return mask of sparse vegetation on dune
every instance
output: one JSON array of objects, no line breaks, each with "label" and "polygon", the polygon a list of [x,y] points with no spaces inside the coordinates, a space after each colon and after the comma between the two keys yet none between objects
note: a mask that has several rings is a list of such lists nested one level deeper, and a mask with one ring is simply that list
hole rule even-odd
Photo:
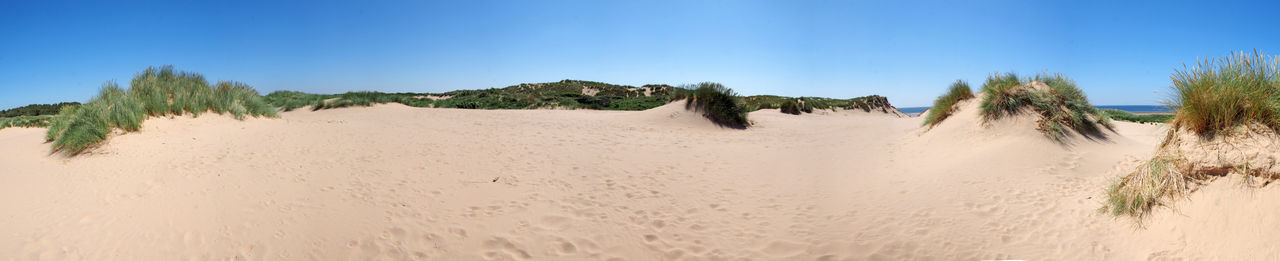
[{"label": "sparse vegetation on dune", "polygon": [[[820,110],[833,110],[837,109],[850,110],[862,110],[866,112],[877,110],[884,112],[889,112],[888,110],[891,106],[885,97],[877,95],[872,95],[847,99],[839,99],[816,97],[801,97],[797,98],[772,95],[756,95],[743,98],[744,105],[751,111],[763,109],[783,109],[789,102],[797,105],[798,111],[810,113],[815,109]],[[797,114],[784,111],[784,113]]]},{"label": "sparse vegetation on dune", "polygon": [[1074,81],[1060,74],[1039,74],[1031,78],[1021,78],[1014,73],[992,74],[982,86],[983,99],[980,103],[980,112],[986,120],[993,120],[1027,111],[1040,115],[1038,129],[1048,137],[1060,142],[1067,134],[1068,128],[1084,135],[1091,135],[1099,133],[1098,125],[1111,128],[1109,119],[1089,103],[1085,95],[1076,85]]},{"label": "sparse vegetation on dune", "polygon": [[747,118],[747,111],[739,96],[731,89],[725,87],[718,83],[706,82],[695,85],[686,86],[687,89],[692,89],[686,100],[686,108],[697,110],[702,112],[704,116],[716,123],[725,126],[733,128],[747,128],[750,124]]},{"label": "sparse vegetation on dune", "polygon": [[1169,123],[1175,115],[1173,114],[1135,114],[1124,111],[1113,109],[1099,109],[1099,113],[1105,117],[1115,120],[1139,123]]},{"label": "sparse vegetation on dune", "polygon": [[286,111],[309,105],[315,110],[388,103],[394,102],[416,107],[458,108],[473,109],[525,109],[548,108],[613,110],[644,110],[660,106],[669,102],[678,88],[667,85],[646,85],[639,87],[609,84],[589,81],[564,80],[551,83],[521,84],[498,89],[468,90],[461,90],[442,93],[393,93],[371,92],[351,92],[340,94],[311,94],[289,91],[278,91],[265,96],[269,103]]},{"label": "sparse vegetation on dune", "polygon": [[58,115],[49,118],[46,141],[52,142],[52,149],[71,155],[76,155],[103,142],[112,130],[117,129],[127,132],[138,131],[144,119],[149,116],[183,115],[188,112],[196,116],[209,111],[220,114],[230,114],[237,119],[243,119],[247,116],[276,117],[276,109],[265,102],[256,91],[244,84],[236,82],[220,82],[213,88],[197,73],[175,72],[171,66],[158,67],[149,68],[135,76],[128,91],[123,90],[114,82],[105,82],[99,94],[87,103],[79,106],[63,106]]},{"label": "sparse vegetation on dune", "polygon": [[1151,211],[1155,206],[1168,204],[1206,181],[1231,174],[1238,174],[1247,180],[1253,177],[1262,178],[1266,184],[1280,177],[1280,167],[1273,163],[1280,153],[1273,144],[1280,142],[1280,75],[1275,59],[1255,52],[1251,55],[1242,52],[1223,58],[1200,61],[1195,67],[1176,70],[1171,78],[1174,96],[1171,104],[1178,111],[1171,121],[1171,128],[1152,159],[1134,171],[1116,181],[1107,191],[1108,199],[1101,209],[1114,215],[1143,216]]},{"label": "sparse vegetation on dune", "polygon": [[973,98],[975,97],[968,83],[962,80],[958,80],[951,84],[947,93],[939,97],[934,101],[934,105],[928,111],[928,113],[924,120],[923,125],[927,125],[931,128],[944,120],[952,114],[956,108],[956,105],[961,101]]},{"label": "sparse vegetation on dune", "polygon": [[20,116],[0,118],[0,129],[11,127],[47,127],[50,119],[53,115],[25,116]]}]

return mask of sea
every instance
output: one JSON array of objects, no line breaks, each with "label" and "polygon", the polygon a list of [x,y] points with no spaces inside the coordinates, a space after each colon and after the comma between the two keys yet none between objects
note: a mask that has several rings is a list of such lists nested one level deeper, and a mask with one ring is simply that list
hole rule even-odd
[{"label": "sea", "polygon": [[[1173,113],[1173,111],[1168,107],[1164,105],[1104,105],[1100,106],[1094,106],[1101,109],[1114,109],[1134,113]],[[931,107],[900,107],[899,110],[906,114],[914,116],[921,113],[930,108]]]}]

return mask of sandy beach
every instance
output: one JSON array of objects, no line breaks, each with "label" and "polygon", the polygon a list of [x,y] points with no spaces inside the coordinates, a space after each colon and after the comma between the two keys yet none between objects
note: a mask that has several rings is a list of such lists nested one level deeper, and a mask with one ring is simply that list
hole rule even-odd
[{"label": "sandy beach", "polygon": [[6,259],[261,260],[971,260],[981,259],[1106,260],[1158,259],[1165,256],[1233,259],[1276,257],[1280,251],[1268,244],[1278,236],[1256,229],[1278,221],[1266,217],[1280,204],[1280,191],[1272,187],[1244,190],[1233,180],[1223,179],[1197,193],[1175,211],[1160,209],[1142,224],[1098,212],[1103,187],[1149,154],[1165,131],[1164,126],[1116,122],[1117,130],[1103,139],[1075,138],[1063,146],[1044,138],[1026,118],[981,125],[973,100],[962,103],[960,113],[926,133],[919,118],[856,111],[820,112],[795,117],[770,109],[750,113],[755,125],[745,130],[719,128],[677,103],[645,111],[423,109],[394,104],[335,110],[285,112],[280,119],[233,120],[225,116],[151,118],[140,132],[115,136],[103,147],[73,158],[50,153],[41,128],[0,129],[1,183],[0,251]]}]

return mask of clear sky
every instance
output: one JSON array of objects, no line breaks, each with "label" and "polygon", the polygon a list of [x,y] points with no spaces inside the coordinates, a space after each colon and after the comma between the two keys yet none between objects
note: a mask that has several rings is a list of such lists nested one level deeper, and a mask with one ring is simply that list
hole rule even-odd
[{"label": "clear sky", "polygon": [[403,1],[176,1],[146,2],[109,1],[75,2],[49,1],[5,1],[0,4],[0,108],[65,101],[87,101],[107,79],[126,84],[134,74],[149,66],[169,64],[205,75],[208,80],[236,80],[250,84],[264,94],[277,90],[331,93],[362,90],[432,92],[500,87],[522,83],[579,79],[631,85],[654,83],[681,84],[715,80],[746,95],[767,94],[845,98],[873,94],[885,95],[898,107],[926,106],[955,79],[967,79],[976,89],[992,71],[1061,72],[1075,79],[1095,105],[1157,104],[1166,97],[1170,72],[1199,58],[1223,56],[1232,51],[1256,49],[1271,55],[1280,54],[1279,1],[1236,2],[1218,1],[1094,1],[920,1]]}]

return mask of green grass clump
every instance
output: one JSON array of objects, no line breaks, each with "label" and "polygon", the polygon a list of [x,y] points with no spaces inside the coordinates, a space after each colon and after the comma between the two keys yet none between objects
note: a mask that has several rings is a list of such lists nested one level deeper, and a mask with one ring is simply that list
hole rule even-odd
[{"label": "green grass clump", "polygon": [[750,124],[747,118],[747,111],[739,96],[731,89],[725,87],[719,83],[707,82],[696,84],[687,87],[693,90],[686,100],[686,108],[691,108],[703,112],[703,115],[714,122],[723,126],[734,128],[747,128]]},{"label": "green grass clump", "polygon": [[200,74],[185,72],[175,72],[172,66],[148,68],[134,77],[128,93],[141,102],[147,115],[154,116],[179,115],[190,113],[197,116],[202,113],[211,111],[220,114],[230,113],[239,120],[248,115],[254,116],[277,117],[277,110],[263,101],[256,91],[241,83],[235,82],[219,82],[216,87],[211,87]]},{"label": "green grass clump", "polygon": [[975,97],[968,83],[962,80],[956,80],[949,88],[947,93],[937,98],[925,119],[923,124],[932,127],[944,120],[954,112],[957,103],[964,100],[970,99]]},{"label": "green grass clump", "polygon": [[1175,114],[1144,114],[1140,115],[1114,109],[1099,109],[1099,113],[1105,117],[1115,120],[1139,123],[1169,123],[1173,118]]},{"label": "green grass clump", "polygon": [[1198,66],[1182,70],[1176,70],[1171,78],[1174,97],[1171,104],[1178,111],[1172,122],[1175,129],[1188,129],[1200,134],[1209,134],[1228,130],[1234,127],[1250,123],[1262,124],[1274,130],[1280,130],[1280,72],[1275,59],[1255,52],[1251,55],[1242,52],[1218,59],[1207,59],[1199,62]]},{"label": "green grass clump", "polygon": [[1067,129],[1072,129],[1084,135],[1092,135],[1099,134],[1099,125],[1109,128],[1111,127],[1109,120],[1087,101],[1087,97],[1076,85],[1074,81],[1060,74],[1039,74],[1032,78],[1023,79],[1012,73],[991,75],[984,84],[982,90],[984,97],[980,104],[980,112],[986,120],[993,120],[1020,113],[1027,108],[1041,116],[1038,122],[1040,130],[1048,137],[1060,142],[1065,137]]},{"label": "green grass clump", "polygon": [[210,111],[221,114],[230,113],[234,118],[243,120],[247,116],[277,117],[276,108],[267,104],[257,92],[245,84],[234,82],[220,82],[213,88],[198,73],[174,72],[171,66],[157,68],[152,66],[135,76],[128,91],[122,89],[114,82],[106,82],[97,96],[81,106],[63,106],[58,114],[48,119],[48,129],[45,139],[50,142],[54,151],[60,151],[70,155],[76,155],[101,144],[112,130],[119,129],[128,132],[138,131],[147,116],[181,115],[187,113],[197,116],[202,113]]}]

